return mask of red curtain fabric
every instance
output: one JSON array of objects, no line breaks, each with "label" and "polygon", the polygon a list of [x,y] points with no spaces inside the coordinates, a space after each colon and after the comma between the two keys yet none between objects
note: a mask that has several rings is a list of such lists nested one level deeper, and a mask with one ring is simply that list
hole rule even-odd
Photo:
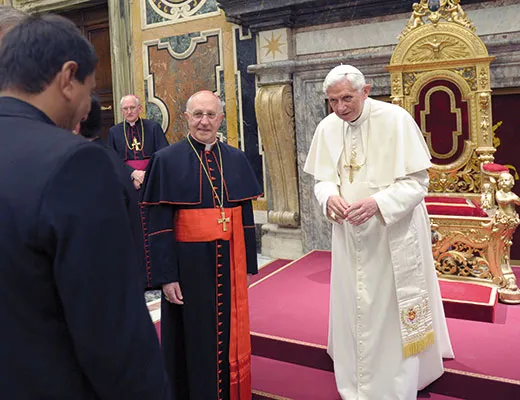
[{"label": "red curtain fabric", "polygon": [[[495,162],[507,166],[512,174],[515,178],[516,184],[513,191],[519,194],[520,190],[519,174],[520,172],[520,142],[519,138],[520,120],[520,93],[514,94],[504,94],[502,95],[492,94],[492,100],[493,127],[495,135],[494,145],[497,149],[495,156]],[[520,260],[520,227],[513,236],[513,244],[511,250],[511,260]]]}]

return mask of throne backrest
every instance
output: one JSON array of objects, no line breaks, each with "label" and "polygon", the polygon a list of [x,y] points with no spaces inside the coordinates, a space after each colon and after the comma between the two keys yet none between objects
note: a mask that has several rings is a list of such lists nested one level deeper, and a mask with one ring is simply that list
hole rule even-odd
[{"label": "throne backrest", "polygon": [[392,102],[406,109],[414,118],[421,129],[431,153],[433,166],[430,170],[430,194],[453,195],[460,194],[477,200],[481,196],[482,180],[481,164],[493,162],[493,141],[490,78],[490,63],[495,58],[489,56],[485,45],[475,33],[475,28],[461,7],[458,0],[448,0],[432,1],[422,0],[413,4],[413,12],[407,25],[400,36],[388,67],[391,77],[391,94]]}]

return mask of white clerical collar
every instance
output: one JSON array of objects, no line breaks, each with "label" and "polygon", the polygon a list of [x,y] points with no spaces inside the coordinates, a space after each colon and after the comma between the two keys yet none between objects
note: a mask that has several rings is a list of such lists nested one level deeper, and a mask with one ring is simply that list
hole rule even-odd
[{"label": "white clerical collar", "polygon": [[204,145],[205,147],[205,151],[210,151],[211,149],[215,144],[218,140],[218,138],[215,139],[214,142],[213,142],[209,144],[204,143],[198,140],[190,134],[190,137],[197,142]]},{"label": "white clerical collar", "polygon": [[370,111],[370,99],[368,98],[364,101],[363,110],[359,117],[354,121],[349,122],[347,121],[348,124],[353,127],[358,127],[364,123],[368,118]]}]

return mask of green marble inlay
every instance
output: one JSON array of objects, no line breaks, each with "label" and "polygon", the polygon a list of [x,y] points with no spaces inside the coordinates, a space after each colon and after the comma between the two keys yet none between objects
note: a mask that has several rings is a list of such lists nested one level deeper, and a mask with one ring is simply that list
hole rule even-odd
[{"label": "green marble inlay", "polygon": [[189,33],[182,35],[174,36],[160,39],[160,43],[169,43],[169,45],[176,54],[181,54],[188,50],[191,44],[192,39],[200,36],[200,32],[196,32],[194,33]]},{"label": "green marble inlay", "polygon": [[150,102],[146,102],[146,118],[150,120],[153,120],[162,126],[163,117],[161,112],[159,108],[156,104]]},{"label": "green marble inlay", "polygon": [[[218,74],[218,78],[220,82],[220,90],[221,92],[219,97],[223,103],[225,110],[225,102],[226,102],[224,90],[225,86],[224,75],[223,71],[219,71]],[[222,139],[226,144],[227,142],[227,120],[224,118],[219,129],[219,131],[222,135]]]},{"label": "green marble inlay", "polygon": [[202,6],[198,13],[199,14],[203,14],[217,11],[218,9],[217,4],[217,0],[206,0],[205,4]]},{"label": "green marble inlay", "polygon": [[167,19],[158,14],[151,5],[149,1],[150,0],[146,0],[146,19],[147,25],[164,22],[168,20]]},{"label": "green marble inlay", "polygon": [[[202,1],[204,3],[200,9],[195,13],[191,16],[201,15],[218,11],[217,0],[202,0],[198,1],[192,0],[187,0],[183,3],[178,3],[179,6],[187,6],[188,10],[192,10]],[[162,16],[157,13],[151,5],[150,2],[153,0],[146,0],[146,19],[148,25],[164,22],[170,20]],[[181,19],[186,19],[186,15],[181,14],[178,18]],[[166,13],[170,11],[169,6],[165,9]],[[172,11],[179,11],[175,6]],[[192,14],[189,11],[188,14]]]}]

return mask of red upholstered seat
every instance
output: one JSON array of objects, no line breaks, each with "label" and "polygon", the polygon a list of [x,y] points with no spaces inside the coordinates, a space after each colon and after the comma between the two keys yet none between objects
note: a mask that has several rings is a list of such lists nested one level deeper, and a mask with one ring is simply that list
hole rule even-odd
[{"label": "red upholstered seat", "polygon": [[494,173],[509,172],[509,168],[501,164],[493,163],[484,163],[486,164],[482,164],[482,168],[485,172]]},{"label": "red upholstered seat", "polygon": [[425,199],[427,210],[430,215],[466,216],[481,217],[487,217],[487,214],[480,207],[477,203],[471,200],[460,197],[429,196],[428,196]]}]

